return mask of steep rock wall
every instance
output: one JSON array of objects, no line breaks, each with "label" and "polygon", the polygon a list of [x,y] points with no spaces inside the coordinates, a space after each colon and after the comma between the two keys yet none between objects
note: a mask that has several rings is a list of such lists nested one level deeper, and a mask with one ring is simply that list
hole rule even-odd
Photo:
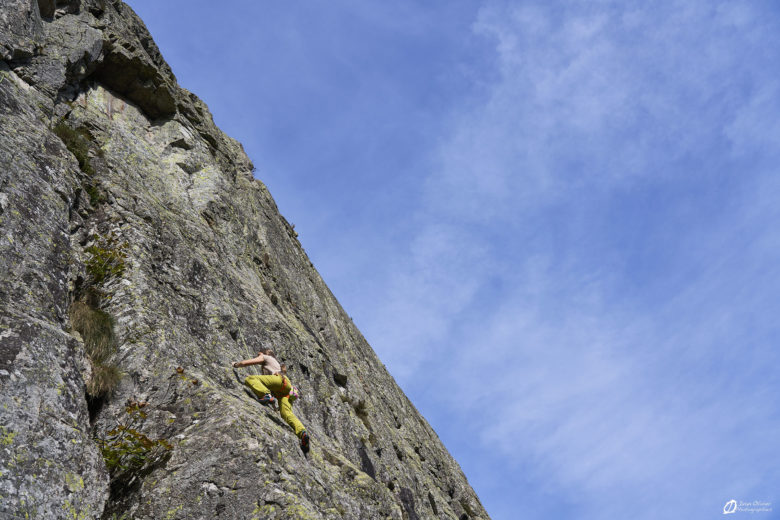
[{"label": "steep rock wall", "polygon": [[[311,265],[288,222],[281,215],[239,144],[216,129],[204,103],[179,86],[139,18],[122,2],[100,1],[8,0],[0,14],[0,263],[0,392],[0,516],[11,518],[346,518],[488,518],[478,499],[434,432],[406,398]],[[274,347],[303,395],[294,408],[312,436],[311,452],[304,455],[290,429],[275,412],[250,398],[239,379],[257,371],[243,368],[238,378],[229,362],[251,356],[265,346]],[[89,316],[111,316],[114,336],[106,335],[110,355],[99,359],[74,311],[79,302]],[[100,381],[106,366],[116,366],[123,374],[114,390],[86,393],[86,383]]]}]

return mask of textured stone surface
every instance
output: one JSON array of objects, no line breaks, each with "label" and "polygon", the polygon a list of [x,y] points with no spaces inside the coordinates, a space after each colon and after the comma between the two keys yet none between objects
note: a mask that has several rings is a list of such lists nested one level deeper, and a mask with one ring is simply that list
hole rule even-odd
[{"label": "textured stone surface", "polygon": [[[0,516],[56,518],[315,518],[488,518],[461,471],[432,430],[406,398],[311,265],[290,224],[279,213],[266,187],[252,176],[253,167],[238,143],[217,130],[205,104],[179,86],[141,22],[123,3],[94,0],[86,2],[8,2],[2,16],[3,63],[0,67],[0,278],[0,382],[4,404],[0,414]],[[90,282],[91,245],[105,247],[107,236],[126,253],[122,271],[101,284],[99,306],[114,318],[117,350],[112,359],[125,375],[109,399],[86,401],[84,384],[92,371],[81,336],[72,329],[67,309]],[[277,413],[251,399],[238,379],[257,371],[243,368],[237,378],[229,362],[252,356],[264,346],[274,347],[303,394],[294,409],[312,436],[312,450],[305,456],[292,432]],[[118,424],[127,425],[135,417],[133,427],[147,439],[167,441],[173,448],[138,469],[110,476],[94,438],[105,439]],[[88,167],[51,129],[65,124],[88,141]],[[143,416],[128,414],[128,403],[143,403]]]},{"label": "textured stone surface", "polygon": [[0,16],[0,59],[7,60],[28,58],[36,52],[37,44],[43,37],[43,23],[35,0],[3,0]]},{"label": "textured stone surface", "polygon": [[101,512],[107,495],[108,476],[101,457],[92,440],[84,392],[83,375],[87,370],[82,346],[68,333],[67,312],[70,296],[68,287],[72,258],[69,228],[71,204],[76,194],[74,187],[80,174],[77,163],[59,139],[50,132],[47,115],[51,104],[5,67],[0,70],[0,111],[3,126],[0,141],[0,325],[0,391],[3,397],[0,421],[0,515],[15,515],[21,518],[61,518],[72,511],[94,516]]}]

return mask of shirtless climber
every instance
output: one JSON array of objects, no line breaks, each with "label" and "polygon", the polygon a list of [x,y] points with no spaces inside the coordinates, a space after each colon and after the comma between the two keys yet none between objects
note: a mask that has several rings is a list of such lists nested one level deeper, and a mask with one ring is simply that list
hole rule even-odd
[{"label": "shirtless climber", "polygon": [[278,400],[280,415],[294,431],[300,440],[301,448],[306,454],[309,450],[310,439],[302,423],[292,412],[292,404],[298,398],[300,393],[297,387],[293,386],[286,374],[286,365],[280,365],[273,351],[269,348],[260,352],[257,357],[233,363],[232,367],[236,368],[258,364],[262,365],[263,375],[253,375],[247,376],[244,382],[249,386],[263,404],[272,404]]}]

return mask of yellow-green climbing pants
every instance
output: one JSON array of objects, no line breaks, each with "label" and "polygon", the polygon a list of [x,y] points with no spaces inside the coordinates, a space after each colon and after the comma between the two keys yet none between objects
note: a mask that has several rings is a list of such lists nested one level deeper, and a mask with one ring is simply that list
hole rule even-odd
[{"label": "yellow-green climbing pants", "polygon": [[281,416],[295,432],[298,437],[305,429],[303,425],[297,417],[292,413],[292,404],[288,397],[289,392],[292,387],[290,380],[284,376],[276,375],[251,375],[245,378],[245,382],[253,391],[257,396],[262,398],[266,394],[272,394],[279,402],[279,410]]}]

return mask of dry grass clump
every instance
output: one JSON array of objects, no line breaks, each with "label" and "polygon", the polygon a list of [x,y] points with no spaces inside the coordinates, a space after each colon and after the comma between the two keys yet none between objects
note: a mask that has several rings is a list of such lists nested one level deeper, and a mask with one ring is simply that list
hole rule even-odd
[{"label": "dry grass clump", "polygon": [[73,328],[81,334],[85,345],[86,353],[92,365],[92,374],[90,379],[87,383],[87,391],[90,396],[97,397],[110,393],[117,385],[121,378],[121,371],[114,365],[107,362],[116,349],[116,343],[113,328],[113,320],[110,315],[81,301],[75,301],[70,308],[70,317]]},{"label": "dry grass clump", "polygon": [[121,380],[122,374],[120,370],[113,364],[97,364],[93,363],[93,371],[90,379],[87,383],[87,391],[90,396],[100,396],[110,394],[117,386]]}]

